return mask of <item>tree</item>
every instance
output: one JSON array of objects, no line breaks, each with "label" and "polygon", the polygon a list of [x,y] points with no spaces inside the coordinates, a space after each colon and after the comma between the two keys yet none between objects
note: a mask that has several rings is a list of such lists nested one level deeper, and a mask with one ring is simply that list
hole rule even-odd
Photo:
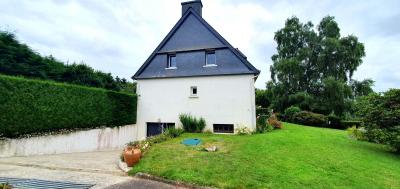
[{"label": "tree", "polygon": [[356,101],[356,114],[362,118],[366,129],[366,136],[369,141],[386,144],[391,146],[396,152],[400,153],[400,89],[391,89],[388,91],[380,94],[376,93],[371,93],[367,96],[361,97]]},{"label": "tree", "polygon": [[[317,31],[314,30],[314,26],[310,21],[304,24],[296,17],[289,18],[285,23],[285,27],[277,31],[274,38],[277,44],[277,54],[272,56],[273,65],[270,67],[272,82],[267,84],[267,89],[272,90],[274,100],[271,100],[272,107],[281,112],[290,106],[294,105],[306,110],[311,110],[320,113],[328,114],[333,113],[340,116],[347,111],[349,105],[348,100],[355,96],[361,95],[369,93],[368,88],[373,82],[367,81],[357,83],[351,78],[358,67],[362,63],[362,59],[365,55],[363,44],[359,42],[357,37],[352,35],[344,37],[340,36],[340,29],[337,23],[331,15],[323,18],[317,27]],[[353,88],[349,86],[350,81],[356,84]]]}]

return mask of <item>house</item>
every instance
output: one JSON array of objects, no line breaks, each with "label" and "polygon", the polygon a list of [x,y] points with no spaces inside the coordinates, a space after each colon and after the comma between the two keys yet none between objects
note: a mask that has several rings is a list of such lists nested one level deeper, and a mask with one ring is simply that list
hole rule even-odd
[{"label": "house", "polygon": [[180,3],[182,7],[182,16],[173,28],[136,73],[133,77],[137,82],[138,105],[137,112],[138,138],[143,138],[161,133],[164,128],[171,127],[180,127],[179,114],[187,113],[197,117],[203,117],[206,121],[206,130],[210,130],[216,133],[233,133],[236,128],[245,127],[252,129],[256,129],[255,94],[254,84],[260,72],[247,59],[245,55],[231,45],[214,29],[202,18],[203,3],[199,0]]}]

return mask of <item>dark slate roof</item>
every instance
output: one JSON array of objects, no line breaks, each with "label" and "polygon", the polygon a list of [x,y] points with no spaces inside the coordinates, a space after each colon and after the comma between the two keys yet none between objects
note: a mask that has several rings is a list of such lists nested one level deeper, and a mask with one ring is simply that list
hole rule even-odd
[{"label": "dark slate roof", "polygon": [[[137,79],[165,78],[178,77],[206,76],[225,75],[253,74],[257,76],[260,72],[248,61],[246,56],[237,49],[233,47],[213,28],[199,15],[190,7],[168,34],[132,78]],[[209,49],[215,50],[218,66],[214,67],[204,67],[205,61],[205,51]],[[166,69],[167,59],[169,53],[176,53],[177,59],[177,69],[173,70]]]}]

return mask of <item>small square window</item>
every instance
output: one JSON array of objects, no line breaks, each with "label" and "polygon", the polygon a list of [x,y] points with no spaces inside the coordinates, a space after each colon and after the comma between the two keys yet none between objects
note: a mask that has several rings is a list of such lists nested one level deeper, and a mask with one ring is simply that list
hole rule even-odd
[{"label": "small square window", "polygon": [[192,96],[197,96],[198,93],[197,88],[196,86],[192,86],[190,89],[191,93],[189,94]]},{"label": "small square window", "polygon": [[169,55],[168,58],[168,63],[167,67],[170,68],[176,68],[177,67],[176,56],[177,55]]},{"label": "small square window", "polygon": [[206,54],[206,65],[216,65],[216,58],[215,51],[207,51]]}]

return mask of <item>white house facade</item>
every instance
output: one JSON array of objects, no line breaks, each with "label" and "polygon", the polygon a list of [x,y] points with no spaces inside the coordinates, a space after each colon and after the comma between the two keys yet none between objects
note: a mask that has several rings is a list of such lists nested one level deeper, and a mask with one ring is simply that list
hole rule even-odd
[{"label": "white house facade", "polygon": [[233,133],[237,128],[244,127],[254,130],[256,126],[255,97],[255,89],[254,84],[259,72],[238,49],[234,48],[202,18],[202,3],[198,0],[182,3],[182,17],[133,77],[137,82],[138,105],[137,110],[137,129],[138,139],[142,139],[162,132],[165,127],[180,127],[179,114],[190,114],[196,117],[203,117],[206,121],[206,130],[212,131],[216,133]]}]

